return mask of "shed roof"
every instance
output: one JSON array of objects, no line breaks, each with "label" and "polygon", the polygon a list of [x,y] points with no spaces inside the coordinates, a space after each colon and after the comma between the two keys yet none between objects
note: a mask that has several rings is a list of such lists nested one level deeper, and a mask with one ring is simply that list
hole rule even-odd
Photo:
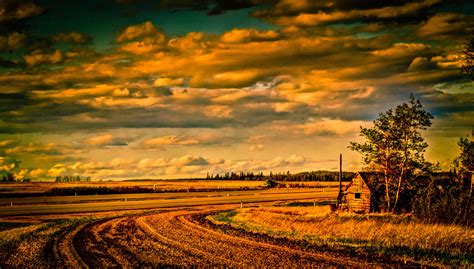
[{"label": "shed roof", "polygon": [[[378,186],[380,186],[380,184],[384,184],[383,175],[383,173],[375,172],[357,172],[354,178],[358,175],[360,175],[362,179],[368,187],[371,192],[375,191]],[[348,188],[352,185],[352,179],[351,182],[347,185],[346,190],[347,192]]]}]

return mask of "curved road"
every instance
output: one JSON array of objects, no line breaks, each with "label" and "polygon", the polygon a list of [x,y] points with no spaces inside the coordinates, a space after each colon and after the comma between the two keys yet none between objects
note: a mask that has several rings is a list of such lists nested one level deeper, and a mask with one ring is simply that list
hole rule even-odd
[{"label": "curved road", "polygon": [[155,267],[172,266],[261,267],[273,268],[278,267],[288,267],[295,268],[310,267],[361,266],[361,264],[346,259],[334,258],[321,254],[299,250],[224,234],[201,225],[192,220],[192,214],[201,214],[209,211],[194,209],[181,209],[177,211],[169,211],[146,216],[137,216],[121,217],[97,222],[81,227],[71,232],[71,236],[66,235],[56,244],[58,256],[62,264],[67,264],[72,267]]}]

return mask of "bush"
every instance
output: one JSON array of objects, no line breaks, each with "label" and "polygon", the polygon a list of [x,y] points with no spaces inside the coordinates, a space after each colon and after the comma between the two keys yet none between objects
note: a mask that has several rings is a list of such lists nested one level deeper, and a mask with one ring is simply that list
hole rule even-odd
[{"label": "bush", "polygon": [[267,188],[273,188],[277,186],[278,184],[275,180],[269,179],[265,181],[264,186]]},{"label": "bush", "polygon": [[468,225],[473,222],[471,221],[472,216],[469,216],[470,210],[470,202],[471,196],[470,183],[470,174],[466,174],[462,175],[440,178],[433,178],[429,184],[424,188],[419,189],[413,199],[413,214],[420,219],[426,222],[433,223],[461,224]]}]

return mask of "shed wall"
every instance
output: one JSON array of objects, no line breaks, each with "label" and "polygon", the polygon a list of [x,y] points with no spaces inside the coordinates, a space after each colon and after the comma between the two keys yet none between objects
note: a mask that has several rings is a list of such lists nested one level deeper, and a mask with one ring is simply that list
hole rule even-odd
[{"label": "shed wall", "polygon": [[[350,185],[346,191],[346,195],[345,199],[349,210],[356,212],[363,212],[367,213],[370,212],[370,196],[371,194],[370,190],[360,175],[356,175],[353,179]],[[360,193],[360,198],[356,198],[356,193]]]}]

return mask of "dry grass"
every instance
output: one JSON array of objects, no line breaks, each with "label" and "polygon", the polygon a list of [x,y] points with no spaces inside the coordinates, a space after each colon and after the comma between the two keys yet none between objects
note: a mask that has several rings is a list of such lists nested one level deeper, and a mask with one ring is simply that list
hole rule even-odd
[{"label": "dry grass", "polygon": [[460,259],[469,262],[474,251],[474,230],[470,228],[452,225],[423,224],[412,219],[408,216],[400,216],[376,214],[366,216],[354,215],[349,213],[331,214],[328,206],[319,206],[315,207],[267,207],[238,209],[227,221],[233,226],[253,231],[270,234],[276,236],[282,236],[308,240],[321,245],[342,246],[356,248],[372,248],[379,249],[384,252],[396,252],[391,254],[409,255],[420,258]]},{"label": "dry grass", "polygon": [[[330,181],[331,182],[325,181],[319,181],[299,182],[293,182],[290,181],[286,182],[279,182],[283,184],[283,185],[287,185],[290,187],[296,187],[294,188],[300,187],[304,187],[306,188],[311,187],[316,188],[329,187],[333,187],[335,188],[339,186],[339,183]],[[348,183],[349,182],[342,182],[342,186],[345,187]]]}]

